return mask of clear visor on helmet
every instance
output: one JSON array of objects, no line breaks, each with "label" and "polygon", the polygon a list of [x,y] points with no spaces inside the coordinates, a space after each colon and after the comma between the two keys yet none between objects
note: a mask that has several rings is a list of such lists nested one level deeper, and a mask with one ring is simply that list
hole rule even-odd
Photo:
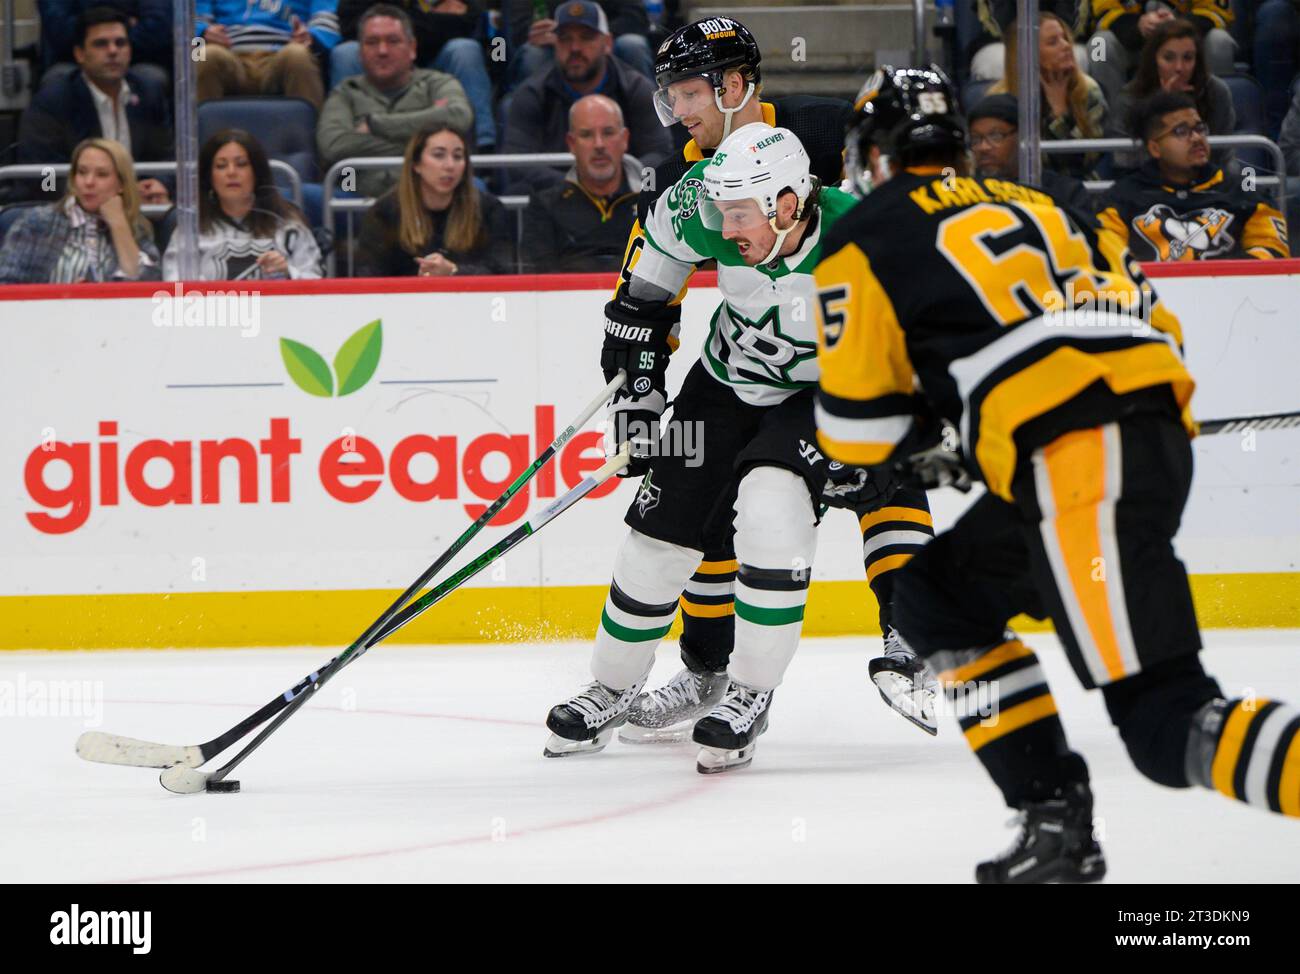
[{"label": "clear visor on helmet", "polygon": [[707,228],[719,232],[732,231],[745,233],[767,225],[770,220],[756,199],[716,200],[706,198],[701,201],[699,212],[703,223]]},{"label": "clear visor on helmet", "polygon": [[657,89],[654,94],[654,106],[661,124],[667,128],[682,119],[699,115],[704,108],[716,107],[715,90],[710,80],[702,75],[676,81]]}]

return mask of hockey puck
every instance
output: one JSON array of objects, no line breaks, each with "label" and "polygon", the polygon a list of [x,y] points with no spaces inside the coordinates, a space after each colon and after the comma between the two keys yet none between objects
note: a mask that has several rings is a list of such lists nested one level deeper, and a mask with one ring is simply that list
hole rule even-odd
[{"label": "hockey puck", "polygon": [[206,790],[209,792],[224,793],[236,793],[240,791],[240,782],[236,780],[223,779],[225,780],[211,780],[206,783]]}]

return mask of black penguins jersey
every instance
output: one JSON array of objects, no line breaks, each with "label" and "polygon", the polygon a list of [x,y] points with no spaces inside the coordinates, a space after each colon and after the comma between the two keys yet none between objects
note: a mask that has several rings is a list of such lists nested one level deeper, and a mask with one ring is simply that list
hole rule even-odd
[{"label": "black penguins jersey", "polygon": [[871,193],[831,229],[815,272],[821,377],[816,412],[819,444],[832,458],[864,467],[884,462],[912,428],[914,413],[934,412],[957,425],[967,468],[1006,501],[1020,456],[1068,430],[1105,422],[1141,404],[1180,411],[1190,432],[1193,427],[1186,409],[1194,385],[1182,361],[1180,323],[1160,302],[1117,238],[1075,221],[1045,193],[1009,181],[957,177],[934,168],[904,171]]},{"label": "black penguins jersey", "polygon": [[1110,190],[1099,218],[1103,226],[1121,236],[1136,259],[1154,261],[1184,261],[1237,258],[1278,259],[1289,257],[1286,220],[1267,197],[1257,192],[1242,189],[1236,180],[1227,178],[1221,169],[1211,165],[1204,167],[1189,185],[1176,185],[1163,178],[1155,161],[1148,161],[1135,173],[1120,179]]}]

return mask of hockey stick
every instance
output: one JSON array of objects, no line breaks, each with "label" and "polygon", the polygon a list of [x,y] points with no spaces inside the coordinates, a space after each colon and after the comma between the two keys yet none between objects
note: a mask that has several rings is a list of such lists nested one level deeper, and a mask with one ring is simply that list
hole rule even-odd
[{"label": "hockey stick", "polygon": [[168,768],[176,766],[197,767],[226,749],[286,707],[326,674],[365,652],[373,636],[412,598],[419,593],[482,528],[530,481],[625,382],[625,373],[620,371],[574,421],[566,427],[534,461],[476,521],[472,524],[347,649],[232,728],[204,744],[189,746],[163,745],[96,731],[82,734],[77,743],[77,754],[85,760],[141,767]]},{"label": "hockey stick", "polygon": [[[621,451],[564,495],[546,507],[533,519],[526,522],[430,591],[403,609],[380,630],[362,650],[368,650],[433,606],[525,539],[531,536],[625,467],[629,461],[628,449],[625,444]],[[321,671],[318,678],[229,762],[212,773],[201,772],[191,766],[179,765],[163,770],[159,781],[167,790],[183,794],[198,793],[221,781],[333,676],[361,653],[357,654]]]},{"label": "hockey stick", "polygon": [[1287,412],[1228,418],[1203,421],[1198,424],[1199,432],[1207,435],[1236,432],[1247,430],[1271,430],[1293,428],[1300,428],[1300,412]]}]

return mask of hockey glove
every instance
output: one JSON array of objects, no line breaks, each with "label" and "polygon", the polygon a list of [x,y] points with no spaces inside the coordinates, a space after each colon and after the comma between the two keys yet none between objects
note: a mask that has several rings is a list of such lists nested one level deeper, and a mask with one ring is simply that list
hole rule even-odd
[{"label": "hockey glove", "polygon": [[641,477],[648,470],[650,457],[658,437],[658,420],[666,407],[666,370],[670,353],[669,339],[680,318],[681,306],[670,306],[661,301],[638,301],[622,291],[606,306],[605,333],[600,365],[608,382],[622,369],[627,375],[626,385],[615,396],[609,408],[612,446],[615,452],[626,442],[630,447],[631,461],[619,475],[625,477]]},{"label": "hockey glove", "polygon": [[898,458],[894,465],[896,475],[902,484],[909,487],[930,490],[951,486],[963,493],[969,492],[972,482],[961,453],[958,433],[954,425],[946,420],[918,416],[912,430],[894,453]]},{"label": "hockey glove", "polygon": [[899,485],[892,465],[886,464],[869,467],[852,467],[833,462],[829,466],[827,481],[823,489],[822,500],[827,506],[857,510],[877,507],[885,503]]}]

